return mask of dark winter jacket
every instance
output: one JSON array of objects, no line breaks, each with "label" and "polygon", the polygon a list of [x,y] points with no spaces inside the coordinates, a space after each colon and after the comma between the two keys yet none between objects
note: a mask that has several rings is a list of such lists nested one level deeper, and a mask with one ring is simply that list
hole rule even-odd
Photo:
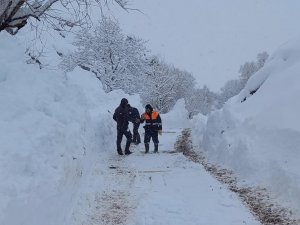
[{"label": "dark winter jacket", "polygon": [[136,122],[136,119],[140,119],[140,115],[138,109],[133,107],[129,107],[129,115],[132,119],[132,120]]},{"label": "dark winter jacket", "polygon": [[114,113],[113,118],[117,123],[117,129],[120,130],[124,131],[128,129],[129,121],[134,121],[130,118],[129,114],[128,105],[127,107],[128,101],[126,99],[122,99],[121,103],[120,104],[116,109]]}]

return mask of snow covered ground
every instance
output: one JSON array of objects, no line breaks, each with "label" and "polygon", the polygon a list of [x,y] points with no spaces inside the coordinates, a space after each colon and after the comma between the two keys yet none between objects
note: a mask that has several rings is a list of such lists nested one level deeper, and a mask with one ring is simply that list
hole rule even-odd
[{"label": "snow covered ground", "polygon": [[[163,116],[165,131],[172,131],[177,133],[166,133],[161,137],[160,154],[144,155],[142,145],[134,149],[134,153],[127,157],[121,157],[116,154],[115,144],[116,136],[115,124],[110,113],[118,106],[121,98],[127,97],[132,105],[136,106],[142,111],[138,96],[126,96],[122,92],[104,93],[98,80],[92,75],[78,69],[69,74],[62,74],[57,71],[41,70],[37,66],[25,64],[24,51],[17,38],[1,33],[0,37],[2,45],[0,52],[0,191],[0,224],[11,225],[42,225],[117,224],[220,224],[258,224],[248,210],[239,199],[206,173],[201,166],[190,162],[178,153],[170,154],[180,128],[175,129],[174,124],[181,112],[175,111],[167,116]],[[187,123],[177,124],[183,128]]]},{"label": "snow covered ground", "polygon": [[[180,130],[167,130],[160,139],[159,154],[153,153],[153,145],[149,154],[144,154],[144,146],[142,145],[132,147],[133,154],[129,156],[118,156],[114,151],[109,154],[108,160],[99,159],[89,180],[93,183],[94,189],[96,191],[94,204],[87,220],[89,224],[117,224],[146,225],[157,224],[161,225],[174,224],[229,224],[259,224],[240,201],[235,194],[231,193],[205,171],[201,165],[190,162],[180,153],[174,152],[174,144],[176,137],[180,134]],[[163,119],[167,124],[167,118]]]},{"label": "snow covered ground", "polygon": [[[111,114],[122,98],[127,97],[130,103],[142,111],[138,96],[128,96],[120,91],[106,94],[101,90],[101,84],[93,75],[80,70],[67,74],[52,70],[40,70],[37,66],[25,64],[24,49],[16,37],[12,37],[2,32],[0,36],[0,179],[0,224],[11,225],[37,225],[122,224],[231,224],[259,224],[236,196],[205,172],[201,166],[189,161],[181,153],[172,153],[175,140],[182,128],[193,127],[193,141],[206,156],[209,161],[233,170],[238,177],[241,185],[267,187],[275,200],[290,208],[299,218],[300,212],[300,170],[298,161],[300,152],[299,94],[300,90],[300,38],[281,46],[269,59],[264,68],[252,77],[240,95],[233,98],[220,110],[213,113],[207,118],[200,115],[189,122],[181,100],[172,112],[163,116],[164,131],[172,131],[161,136],[160,154],[143,154],[143,146],[133,147],[134,154],[126,157],[116,155],[115,143],[116,137],[115,125]],[[259,88],[254,95],[248,93]]]},{"label": "snow covered ground", "polygon": [[[241,185],[245,185],[265,187],[271,192],[271,196],[278,202],[292,209],[296,216],[300,219],[300,168],[299,164],[300,152],[300,106],[299,102],[300,94],[300,38],[295,39],[282,45],[268,60],[262,70],[256,73],[248,82],[244,90],[237,96],[229,100],[221,110],[214,112],[208,117],[205,129],[199,129],[198,125],[205,122],[201,117],[195,118],[194,125],[194,142],[204,152],[209,161],[217,164],[234,171],[240,178]],[[252,96],[249,92],[258,89]]]}]

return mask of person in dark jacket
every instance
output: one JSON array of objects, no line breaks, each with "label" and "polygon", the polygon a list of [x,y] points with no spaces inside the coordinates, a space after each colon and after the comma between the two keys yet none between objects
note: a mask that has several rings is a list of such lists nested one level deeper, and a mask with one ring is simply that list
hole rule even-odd
[{"label": "person in dark jacket", "polygon": [[144,128],[145,130],[144,142],[145,146],[145,153],[148,153],[149,151],[149,144],[151,139],[151,137],[154,144],[154,152],[157,153],[158,153],[158,146],[159,142],[158,138],[158,134],[162,135],[162,121],[160,116],[158,112],[153,110],[152,106],[149,104],[148,103],[145,107],[145,114],[144,112],[141,116],[140,122],[142,123],[145,122]]},{"label": "person in dark jacket", "polygon": [[140,124],[140,116],[139,112],[137,108],[133,107],[128,104],[129,110],[129,115],[132,119],[134,121],[133,124],[133,143],[138,144],[142,143],[141,142],[141,140],[140,135],[138,131]]},{"label": "person in dark jacket", "polygon": [[117,123],[117,151],[119,155],[123,155],[121,144],[123,136],[124,134],[127,139],[125,149],[125,154],[128,155],[132,153],[129,149],[132,139],[132,135],[128,127],[130,120],[132,123],[132,120],[129,115],[128,100],[125,98],[124,97],[121,101],[120,105],[116,108],[114,114],[113,113],[113,118]]}]

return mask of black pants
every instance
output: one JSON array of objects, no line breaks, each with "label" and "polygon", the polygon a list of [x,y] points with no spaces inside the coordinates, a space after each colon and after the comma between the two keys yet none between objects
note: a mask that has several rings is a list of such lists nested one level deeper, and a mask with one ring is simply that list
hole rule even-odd
[{"label": "black pants", "polygon": [[159,141],[158,140],[158,131],[156,130],[145,130],[144,142],[145,144],[145,153],[148,153],[149,151],[149,143],[152,137],[152,140],[154,144],[154,152],[157,153],[158,151],[158,145]]},{"label": "black pants", "polygon": [[123,136],[124,134],[126,138],[127,138],[125,150],[125,154],[127,152],[129,152],[130,143],[132,142],[132,135],[129,129],[123,130],[125,129],[117,129],[117,150],[118,152],[122,152],[121,144]]},{"label": "black pants", "polygon": [[152,138],[153,143],[156,145],[158,145],[159,142],[158,137],[158,131],[156,130],[145,130],[144,142],[145,144],[150,142],[151,138]]},{"label": "black pants", "polygon": [[141,143],[141,140],[140,135],[138,131],[140,124],[141,123],[134,123],[133,126],[133,142],[136,143]]}]

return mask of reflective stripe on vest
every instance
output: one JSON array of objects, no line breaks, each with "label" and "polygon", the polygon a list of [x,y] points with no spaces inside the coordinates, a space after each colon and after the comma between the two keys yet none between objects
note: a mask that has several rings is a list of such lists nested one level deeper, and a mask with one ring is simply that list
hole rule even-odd
[{"label": "reflective stripe on vest", "polygon": [[159,125],[160,127],[161,123],[145,123],[145,125]]},{"label": "reflective stripe on vest", "polygon": [[[158,115],[158,112],[157,111],[153,111],[152,114],[152,120],[153,120],[157,119]],[[144,119],[146,120],[150,120],[151,119],[149,115],[146,113],[144,115]]]}]

